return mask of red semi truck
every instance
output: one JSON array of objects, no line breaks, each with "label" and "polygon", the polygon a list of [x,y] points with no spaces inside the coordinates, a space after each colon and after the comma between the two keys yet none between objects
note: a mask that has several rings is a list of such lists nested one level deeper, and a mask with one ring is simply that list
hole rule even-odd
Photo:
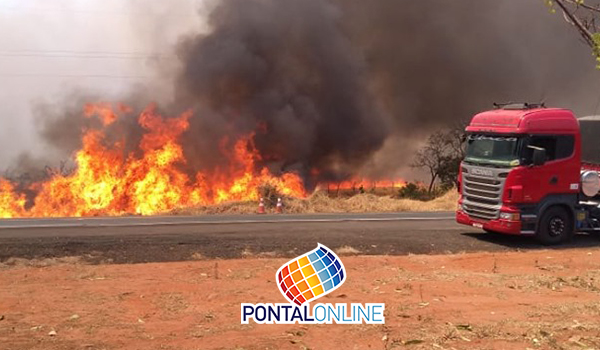
[{"label": "red semi truck", "polygon": [[458,188],[460,195],[456,216],[457,223],[478,227],[490,232],[518,235],[532,235],[545,244],[558,244],[571,238],[575,232],[600,232],[600,117],[577,118],[570,110],[550,108],[537,104],[510,104],[506,105],[496,105],[496,109],[475,115],[466,129],[466,155],[460,167]]}]

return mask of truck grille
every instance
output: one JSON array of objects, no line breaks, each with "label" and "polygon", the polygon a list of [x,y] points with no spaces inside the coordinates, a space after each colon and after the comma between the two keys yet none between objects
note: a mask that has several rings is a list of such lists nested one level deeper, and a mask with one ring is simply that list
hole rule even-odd
[{"label": "truck grille", "polygon": [[491,177],[485,177],[472,175],[473,166],[463,165],[463,209],[469,216],[485,220],[490,220],[499,218],[501,203],[501,198],[504,185],[504,177],[500,176],[501,173],[506,174],[506,169],[485,169],[492,172]]}]

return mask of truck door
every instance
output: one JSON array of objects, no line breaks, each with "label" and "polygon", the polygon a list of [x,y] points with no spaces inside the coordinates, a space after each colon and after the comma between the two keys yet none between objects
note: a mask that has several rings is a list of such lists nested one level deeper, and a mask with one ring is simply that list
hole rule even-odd
[{"label": "truck door", "polygon": [[[522,160],[522,164],[527,166],[524,178],[523,198],[525,202],[531,202],[536,203],[541,201],[545,196],[553,194],[569,194],[578,192],[579,174],[579,163],[574,154],[575,137],[572,135],[534,135],[530,137],[523,150],[524,156]],[[533,150],[530,146],[544,148],[546,151],[546,164],[539,166],[533,166]]]}]

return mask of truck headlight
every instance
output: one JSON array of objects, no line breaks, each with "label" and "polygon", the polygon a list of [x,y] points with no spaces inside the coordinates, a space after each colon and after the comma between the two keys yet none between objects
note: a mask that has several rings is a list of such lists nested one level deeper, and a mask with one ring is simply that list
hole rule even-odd
[{"label": "truck headlight", "polygon": [[508,212],[501,212],[500,215],[500,219],[510,221],[520,221],[520,213]]}]

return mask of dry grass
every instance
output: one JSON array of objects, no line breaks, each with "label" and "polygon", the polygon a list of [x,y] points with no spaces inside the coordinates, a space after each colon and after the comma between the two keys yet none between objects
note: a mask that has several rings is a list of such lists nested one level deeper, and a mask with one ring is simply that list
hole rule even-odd
[{"label": "dry grass", "polygon": [[343,256],[352,255],[357,255],[361,253],[359,250],[350,246],[345,245],[335,250],[335,252],[339,255]]},{"label": "dry grass", "polygon": [[[323,192],[317,192],[305,199],[291,198],[284,200],[284,213],[349,213],[382,212],[429,211],[451,211],[455,209],[458,198],[456,191],[450,191],[444,195],[431,201],[422,201],[407,199],[397,199],[390,196],[379,196],[367,193],[357,195],[347,198],[332,198]],[[236,202],[217,205],[177,209],[169,214],[180,215],[219,214],[252,214],[257,212],[258,202]],[[268,208],[266,212],[273,212],[275,208]]]},{"label": "dry grass", "polygon": [[258,206],[257,202],[234,202],[230,203],[226,203],[217,205],[206,206],[202,206],[189,208],[179,208],[164,214],[181,215],[213,214],[247,214],[256,213]]},{"label": "dry grass", "polygon": [[162,293],[158,298],[156,303],[163,312],[172,314],[175,313],[179,313],[189,307],[189,303],[182,293]]},{"label": "dry grass", "polygon": [[69,265],[84,264],[82,257],[76,256],[68,256],[66,257],[48,258],[34,259],[14,258],[12,257],[0,263],[0,268],[25,267],[48,267],[62,265]]}]

